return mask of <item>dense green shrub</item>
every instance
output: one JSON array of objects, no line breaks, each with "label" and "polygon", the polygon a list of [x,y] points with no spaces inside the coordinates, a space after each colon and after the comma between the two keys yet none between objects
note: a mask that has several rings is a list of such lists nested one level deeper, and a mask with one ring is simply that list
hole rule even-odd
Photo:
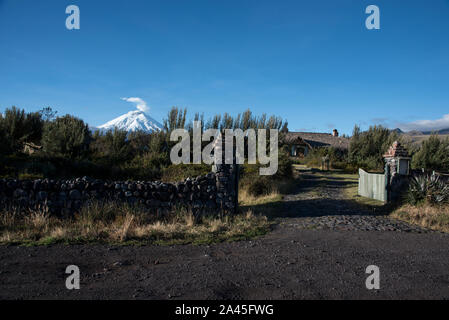
[{"label": "dense green shrub", "polygon": [[178,165],[171,165],[167,167],[162,170],[162,180],[170,182],[180,181],[185,179],[189,177],[194,177],[207,174],[207,173],[211,172],[211,166],[204,164],[180,164]]},{"label": "dense green shrub", "polygon": [[429,170],[445,171],[449,171],[449,138],[444,139],[440,139],[437,135],[432,135],[428,139],[423,141],[419,150],[413,157],[412,162],[412,166],[415,168],[423,168]]},{"label": "dense green shrub", "polygon": [[280,150],[278,157],[278,170],[274,176],[276,178],[291,178],[293,175],[292,163],[293,163],[288,153],[284,150]]},{"label": "dense green shrub", "polygon": [[[274,175],[268,176],[272,179],[276,179],[291,178],[293,175],[293,170],[292,166],[293,162],[288,153],[284,149],[280,149],[278,155],[278,170]],[[244,165],[240,165],[240,175],[251,179],[255,177],[260,175],[260,168],[267,167],[269,165],[263,165],[258,162],[255,164],[249,164],[245,161]]]},{"label": "dense green shrub", "polygon": [[304,158],[298,159],[293,159],[296,163],[301,165],[305,165],[311,168],[321,168],[323,160],[323,158],[327,156],[329,159],[330,168],[333,169],[342,170],[349,173],[353,173],[358,170],[358,166],[350,163],[348,159],[348,151],[344,149],[332,147],[324,147],[320,148],[311,149],[308,154]]},{"label": "dense green shrub", "polygon": [[0,113],[0,138],[1,136],[0,143],[0,159],[1,161],[1,157],[6,154],[9,149],[9,146],[6,139],[6,131],[5,124],[2,113]]},{"label": "dense green shrub", "polygon": [[[161,179],[174,181],[204,174],[211,171],[210,165],[172,165],[169,157],[171,148],[176,142],[169,141],[170,131],[176,128],[192,129],[191,122],[187,124],[187,110],[173,107],[164,123],[167,130],[162,132],[147,133],[141,132],[130,133],[118,130],[105,132],[97,131],[91,133],[89,128],[81,119],[68,115],[56,118],[57,112],[48,107],[38,112],[28,113],[14,107],[0,114],[0,136],[5,138],[0,140],[0,176],[21,177],[34,177],[67,178],[83,176],[106,179],[154,180]],[[287,124],[280,117],[263,115],[257,117],[249,109],[235,117],[228,114],[216,115],[204,122],[204,115],[195,114],[194,120],[203,120],[203,130],[210,128],[270,129],[271,128],[287,130]],[[293,176],[290,158],[280,151],[277,174],[268,179],[277,179]],[[42,150],[30,155],[22,153],[24,142],[31,142],[43,146]],[[260,164],[250,166],[254,172],[241,171],[250,176],[250,180],[259,175]],[[203,146],[209,143],[203,141]]]},{"label": "dense green shrub", "polygon": [[122,162],[131,158],[131,147],[129,142],[127,139],[127,132],[123,130],[114,129],[116,130],[111,130],[104,133],[97,131],[94,132],[92,142],[90,146],[92,157],[102,164],[107,165],[111,165]]},{"label": "dense green shrub", "polygon": [[82,120],[70,115],[65,115],[45,124],[42,139],[42,144],[45,152],[49,153],[51,155],[67,157],[71,159],[79,158],[88,155],[89,145],[91,141],[91,133],[87,124]]},{"label": "dense green shrub", "polygon": [[87,160],[75,160],[62,157],[50,156],[43,154],[27,155],[18,153],[6,156],[2,164],[8,169],[5,172],[0,165],[0,175],[17,178],[23,174],[27,174],[52,178],[67,178],[87,176],[102,178],[107,178],[112,168],[106,167],[98,166]]},{"label": "dense green shrub", "polygon": [[381,126],[371,126],[368,131],[361,132],[359,127],[355,125],[350,143],[349,154],[349,162],[354,165],[362,168],[368,171],[383,171],[384,165],[383,155],[392,144],[394,141],[399,140],[399,135],[395,132]]},{"label": "dense green shrub", "polygon": [[258,197],[256,196],[266,195],[270,193],[272,189],[272,186],[268,178],[264,176],[259,176],[253,179],[252,179],[247,188],[249,194],[253,196]]},{"label": "dense green shrub", "polygon": [[293,176],[292,161],[287,151],[283,148],[279,149],[278,164],[278,170],[275,175],[267,176],[261,176],[259,169],[264,166],[259,163],[255,164],[250,164],[246,163],[240,166],[240,188],[246,189],[249,195],[257,197],[258,196],[270,194],[271,192],[276,191],[280,181],[284,181],[292,178]]},{"label": "dense green shrub", "polygon": [[39,112],[25,113],[24,109],[19,109],[13,106],[13,107],[5,110],[4,116],[0,116],[0,130],[2,141],[0,144],[0,150],[4,153],[13,152],[21,150],[24,142],[28,142],[39,143],[42,136],[42,132],[43,122],[41,118],[41,114]]},{"label": "dense green shrub", "polygon": [[300,163],[305,164],[310,167],[321,167],[323,157],[328,156],[331,168],[336,169],[340,169],[345,170],[348,166],[348,151],[339,148],[329,147],[324,147],[320,148],[316,148],[311,150],[307,155]]}]

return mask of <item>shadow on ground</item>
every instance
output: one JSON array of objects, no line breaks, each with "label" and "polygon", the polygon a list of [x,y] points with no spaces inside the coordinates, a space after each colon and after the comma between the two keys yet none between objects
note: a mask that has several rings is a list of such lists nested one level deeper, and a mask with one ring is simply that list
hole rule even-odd
[{"label": "shadow on ground", "polygon": [[337,176],[330,173],[316,171],[312,172],[300,173],[295,180],[295,185],[289,193],[285,194],[283,199],[275,202],[256,205],[244,206],[240,206],[243,211],[250,209],[254,212],[266,215],[269,219],[284,218],[311,217],[334,216],[344,215],[347,216],[355,215],[362,216],[382,216],[387,215],[395,209],[395,206],[391,204],[379,205],[370,205],[356,200],[347,195],[348,188],[356,188],[358,183],[357,179],[349,176]]}]

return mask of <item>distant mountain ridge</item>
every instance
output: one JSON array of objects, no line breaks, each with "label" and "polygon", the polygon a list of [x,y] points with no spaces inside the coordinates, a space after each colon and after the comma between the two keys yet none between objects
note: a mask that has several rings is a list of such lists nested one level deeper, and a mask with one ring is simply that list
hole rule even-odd
[{"label": "distant mountain ridge", "polygon": [[428,131],[422,132],[422,134],[427,135],[434,134],[432,133],[443,134],[449,134],[449,128],[445,128],[447,129],[443,129],[434,131]]},{"label": "distant mountain ridge", "polygon": [[449,134],[449,128],[431,131],[422,131],[414,130],[405,132],[398,128],[397,128],[390,130],[400,134],[404,134],[412,136],[426,135],[437,134]]},{"label": "distant mountain ridge", "polygon": [[102,125],[97,128],[103,131],[114,130],[115,128],[129,132],[141,131],[149,133],[163,130],[163,125],[154,119],[144,112],[139,110],[135,110],[129,112],[110,121]]}]

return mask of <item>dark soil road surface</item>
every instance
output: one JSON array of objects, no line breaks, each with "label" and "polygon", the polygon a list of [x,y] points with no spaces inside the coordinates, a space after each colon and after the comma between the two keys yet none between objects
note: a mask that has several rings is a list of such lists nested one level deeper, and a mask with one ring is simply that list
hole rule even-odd
[{"label": "dark soil road surface", "polygon": [[[297,193],[286,197],[285,208],[273,232],[253,241],[226,243],[207,246],[168,246],[116,247],[100,245],[32,247],[0,246],[0,299],[7,299],[259,299],[449,299],[449,235],[421,229],[374,214],[373,210],[362,207],[346,198],[342,191],[348,182],[334,177],[310,175],[305,176]],[[73,264],[79,266],[81,273],[81,289],[70,291],[65,288],[65,267]],[[365,285],[366,277],[365,270],[370,264],[380,267],[380,290],[368,290]]]}]

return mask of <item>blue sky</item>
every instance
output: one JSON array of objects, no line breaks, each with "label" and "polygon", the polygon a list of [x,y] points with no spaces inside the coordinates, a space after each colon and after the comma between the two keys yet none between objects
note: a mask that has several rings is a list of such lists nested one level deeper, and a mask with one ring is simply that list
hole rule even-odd
[{"label": "blue sky", "polygon": [[[137,96],[147,102],[152,117],[161,121],[172,106],[187,107],[190,117],[196,112],[204,112],[206,117],[223,112],[234,114],[250,108],[256,113],[276,114],[288,120],[290,130],[330,132],[334,127],[343,133],[350,133],[355,123],[365,128],[374,123],[409,129],[449,125],[449,85],[449,0],[413,1],[392,0],[284,1],[208,0],[156,1],[56,0],[50,1],[0,0],[0,111],[13,105],[32,111],[51,105],[59,114],[72,113],[96,127],[136,107],[120,98]],[[81,13],[81,30],[67,30],[65,8],[71,4],[79,5]],[[365,7],[375,3],[380,9],[380,30],[366,30],[365,25]]]}]

